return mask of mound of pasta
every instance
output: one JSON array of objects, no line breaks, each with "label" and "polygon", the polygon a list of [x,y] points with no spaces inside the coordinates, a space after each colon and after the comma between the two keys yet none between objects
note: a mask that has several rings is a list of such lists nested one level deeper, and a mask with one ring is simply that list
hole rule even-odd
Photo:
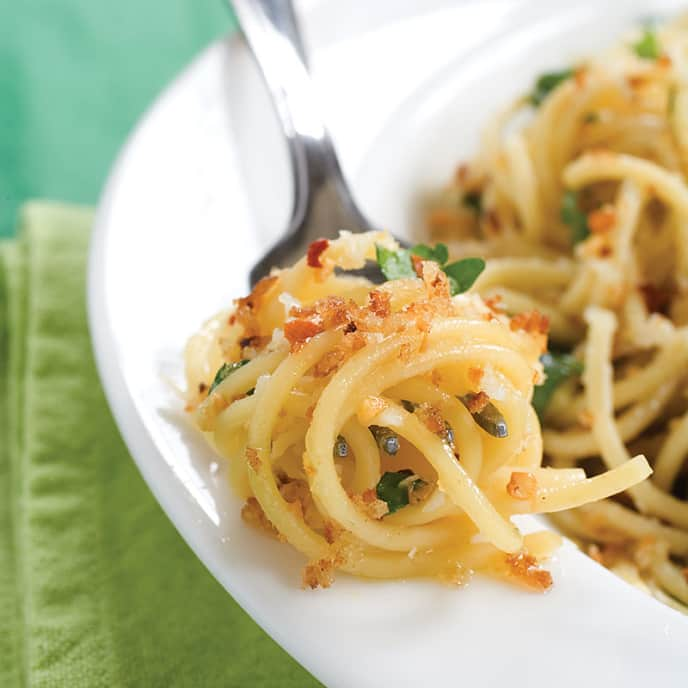
[{"label": "mound of pasta", "polygon": [[594,558],[673,605],[688,604],[688,212],[688,81],[688,18],[664,26],[640,28],[608,52],[558,72],[541,75],[531,93],[507,107],[486,130],[478,156],[459,167],[451,184],[439,195],[427,218],[431,233],[448,241],[454,253],[483,256],[489,265],[475,287],[507,314],[534,309],[550,318],[550,350],[541,358],[547,382],[535,389],[534,404],[544,424],[544,449],[549,465],[568,470],[583,466],[593,474],[627,466],[633,454],[646,453],[655,470],[652,479],[616,498],[557,515],[556,522],[577,538]]},{"label": "mound of pasta", "polygon": [[[208,322],[188,344],[186,353],[190,413],[228,464],[235,489],[245,498],[244,519],[299,550],[307,558],[302,582],[309,587],[329,586],[336,570],[373,578],[433,577],[459,583],[476,570],[544,591],[552,580],[540,563],[559,545],[559,536],[546,531],[523,536],[510,518],[516,514],[560,511],[609,496],[641,482],[651,471],[642,455],[591,479],[579,467],[541,468],[542,446],[539,421],[531,403],[534,385],[543,381],[541,357],[547,346],[547,318],[534,311],[510,317],[472,291],[485,262],[469,257],[449,264],[446,246],[401,248],[385,233],[343,234],[337,241],[315,241],[302,261],[259,282],[251,294]],[[367,263],[375,262],[384,282],[378,285],[351,273]]]}]

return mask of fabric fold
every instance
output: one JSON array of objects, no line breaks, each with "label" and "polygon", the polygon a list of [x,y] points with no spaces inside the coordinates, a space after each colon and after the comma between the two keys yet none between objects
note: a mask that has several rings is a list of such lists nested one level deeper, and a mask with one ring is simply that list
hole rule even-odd
[{"label": "fabric fold", "polygon": [[5,686],[23,685],[23,663],[21,654],[23,635],[20,588],[18,584],[17,566],[18,562],[15,526],[16,518],[18,478],[16,460],[18,435],[17,418],[19,403],[16,371],[10,362],[10,349],[23,350],[22,338],[23,334],[22,317],[17,313],[22,311],[24,271],[21,248],[16,242],[4,241],[0,245],[0,685]]},{"label": "fabric fold", "polygon": [[0,654],[12,658],[1,666],[0,684],[4,686],[300,686],[319,685],[252,622],[202,566],[161,511],[127,453],[111,417],[94,366],[85,313],[85,268],[92,215],[89,209],[43,202],[25,206],[18,240],[3,247],[2,319],[2,452],[0,459],[2,574],[0,595],[1,621],[10,633],[0,632]]}]

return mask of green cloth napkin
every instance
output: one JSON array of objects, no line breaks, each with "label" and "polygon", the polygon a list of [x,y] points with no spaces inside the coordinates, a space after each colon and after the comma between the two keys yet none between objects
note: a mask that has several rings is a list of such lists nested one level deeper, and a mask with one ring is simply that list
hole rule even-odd
[{"label": "green cloth napkin", "polygon": [[85,266],[92,214],[88,209],[35,201],[23,207],[18,238],[0,244],[0,608],[0,686],[62,687],[175,686],[314,686],[318,684],[252,622],[197,560],[157,505],[126,450],[111,417],[94,367],[85,314]]}]

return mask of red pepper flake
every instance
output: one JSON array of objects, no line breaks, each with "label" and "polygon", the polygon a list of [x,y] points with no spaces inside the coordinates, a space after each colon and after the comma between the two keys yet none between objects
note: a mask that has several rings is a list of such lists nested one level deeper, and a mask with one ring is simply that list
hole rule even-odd
[{"label": "red pepper flake", "polygon": [[320,260],[320,255],[329,247],[329,241],[326,239],[318,239],[310,244],[307,253],[307,263],[309,267],[316,268],[322,268],[323,266]]}]

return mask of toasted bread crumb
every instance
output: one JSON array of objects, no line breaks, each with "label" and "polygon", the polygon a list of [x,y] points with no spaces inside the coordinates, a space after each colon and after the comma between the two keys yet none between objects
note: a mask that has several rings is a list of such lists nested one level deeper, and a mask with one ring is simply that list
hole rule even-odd
[{"label": "toasted bread crumb", "polygon": [[329,544],[335,543],[341,536],[343,529],[338,524],[333,521],[327,520],[324,526],[324,536],[326,540]]},{"label": "toasted bread crumb", "polygon": [[307,587],[312,589],[323,588],[329,588],[334,581],[334,574],[335,568],[331,559],[327,558],[323,558],[316,561],[308,563],[304,568],[302,575],[303,588]]},{"label": "toasted bread crumb", "polygon": [[480,384],[484,375],[484,370],[479,367],[470,367],[468,370],[468,378],[470,382],[476,386]]},{"label": "toasted bread crumb", "polygon": [[535,310],[517,314],[511,319],[510,326],[511,331],[523,330],[531,334],[541,334],[546,335],[549,329],[549,318]]},{"label": "toasted bread crumb", "polygon": [[390,294],[379,290],[372,290],[369,295],[369,309],[377,316],[383,318],[388,317],[391,313],[391,299]]},{"label": "toasted bread crumb", "polygon": [[517,579],[527,587],[539,591],[546,591],[552,584],[552,577],[550,573],[543,569],[539,568],[537,561],[533,556],[524,552],[506,556],[506,563],[509,568],[509,574]]},{"label": "toasted bread crumb", "polygon": [[266,516],[259,502],[253,497],[249,497],[241,510],[241,516],[244,522],[260,529],[279,540],[279,534],[277,530]]},{"label": "toasted bread crumb", "polygon": [[360,404],[358,411],[358,417],[361,422],[366,425],[370,424],[374,418],[387,408],[388,405],[386,401],[379,397],[369,396]]},{"label": "toasted bread crumb", "polygon": [[425,402],[417,406],[416,414],[419,419],[428,430],[435,434],[440,434],[446,432],[446,427],[444,418],[438,408],[428,403]]},{"label": "toasted bread crumb", "polygon": [[529,472],[512,471],[510,480],[506,487],[507,493],[513,498],[519,500],[529,500],[535,497],[537,490],[537,481],[534,475]]},{"label": "toasted bread crumb", "polygon": [[584,409],[579,413],[577,418],[578,422],[582,427],[587,429],[591,429],[593,425],[594,418],[592,414],[588,409]]},{"label": "toasted bread crumb", "polygon": [[245,453],[246,459],[248,464],[254,472],[258,472],[261,467],[261,461],[258,454],[257,450],[251,447],[247,447]]},{"label": "toasted bread crumb", "polygon": [[236,308],[235,312],[230,318],[230,324],[238,323],[241,324],[244,330],[244,336],[260,335],[258,321],[256,314],[265,300],[267,295],[277,284],[279,277],[274,275],[262,279],[257,283],[251,292],[247,297],[240,298],[235,301]]},{"label": "toasted bread crumb", "polygon": [[476,393],[467,395],[467,408],[472,415],[479,413],[490,403],[490,397],[483,391]]},{"label": "toasted bread crumb", "polygon": [[370,518],[378,520],[388,513],[389,509],[387,503],[377,498],[376,490],[368,489],[360,495],[351,495],[352,502]]},{"label": "toasted bread crumb", "polygon": [[284,325],[284,333],[285,337],[290,344],[292,352],[296,351],[308,340],[325,330],[322,325],[311,320],[304,319],[288,320]]},{"label": "toasted bread crumb", "polygon": [[587,219],[588,225],[592,233],[601,234],[609,231],[616,225],[616,213],[613,207],[604,206],[588,214]]}]

